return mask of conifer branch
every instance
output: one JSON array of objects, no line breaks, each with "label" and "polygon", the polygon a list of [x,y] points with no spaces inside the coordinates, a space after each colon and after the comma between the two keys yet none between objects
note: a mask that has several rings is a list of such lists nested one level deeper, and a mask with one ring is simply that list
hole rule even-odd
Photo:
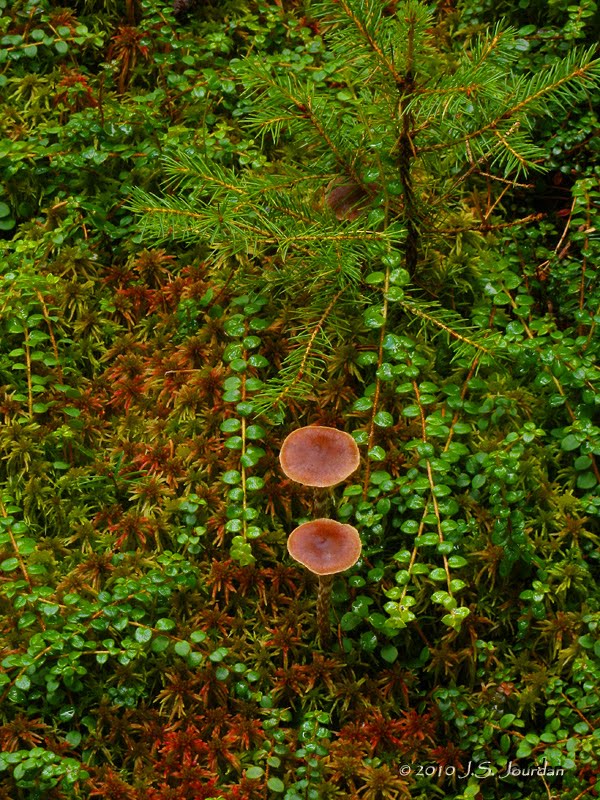
[{"label": "conifer branch", "polygon": [[371,0],[355,6],[345,0],[339,0],[338,7],[348,19],[354,26],[359,35],[376,56],[379,63],[389,74],[395,84],[401,84],[403,76],[396,70],[392,59],[387,56],[381,45],[382,4]]},{"label": "conifer branch", "polygon": [[[521,114],[526,110],[539,110],[539,101],[547,96],[551,99],[558,97],[571,102],[581,94],[582,85],[597,85],[600,80],[600,60],[592,60],[595,52],[591,49],[583,52],[577,47],[571,54],[547,71],[540,73],[527,82],[517,80],[513,92],[516,101],[506,105],[488,121],[471,131],[466,132],[460,137],[446,141],[417,147],[417,152],[421,154],[450,147],[455,147],[477,138]],[[430,114],[433,109],[427,108],[424,113]],[[572,89],[568,89],[569,84],[574,84]],[[421,94],[418,100],[423,100]],[[526,118],[521,121],[527,123]]]},{"label": "conifer branch", "polygon": [[[296,349],[288,359],[280,372],[280,377],[276,379],[254,396],[253,401],[256,407],[264,413],[271,407],[279,408],[287,396],[298,397],[306,396],[307,390],[312,392],[313,384],[307,384],[304,377],[309,369],[309,361],[314,374],[315,361],[320,361],[324,364],[327,354],[316,351],[317,337],[323,334],[323,326],[338,301],[347,288],[343,287],[333,297],[317,322],[309,333],[306,344]],[[322,374],[322,369],[319,365],[319,374]]]},{"label": "conifer branch", "polygon": [[493,358],[500,355],[498,348],[494,346],[494,339],[489,336],[485,337],[485,345],[471,335],[467,335],[467,330],[470,334],[472,329],[466,329],[464,321],[455,313],[443,308],[437,303],[424,304],[403,300],[398,303],[405,311],[421,319],[426,323],[443,330],[450,337],[469,347],[479,351]]},{"label": "conifer branch", "polygon": [[412,172],[412,163],[415,153],[412,137],[412,130],[414,121],[410,106],[410,102],[415,90],[414,65],[414,47],[415,25],[416,20],[414,14],[410,14],[408,21],[408,29],[405,72],[398,84],[401,88],[402,94],[399,100],[399,114],[402,128],[398,144],[398,167],[404,195],[407,232],[405,247],[406,267],[411,276],[415,276],[418,261],[419,231]]}]

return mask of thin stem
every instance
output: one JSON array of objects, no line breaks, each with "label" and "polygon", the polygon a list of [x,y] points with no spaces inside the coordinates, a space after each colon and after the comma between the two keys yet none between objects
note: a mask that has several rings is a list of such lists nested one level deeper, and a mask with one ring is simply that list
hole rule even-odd
[{"label": "thin stem", "polygon": [[319,641],[322,649],[326,648],[328,644],[330,636],[330,630],[329,613],[333,580],[334,575],[320,575],[319,579],[317,599],[317,622]]},{"label": "thin stem", "polygon": [[[384,360],[383,344],[385,339],[388,315],[388,295],[390,279],[390,267],[386,266],[385,278],[383,286],[383,298],[382,315],[384,322],[380,329],[378,352],[377,370],[380,368]],[[381,379],[377,376],[370,421],[368,439],[368,453],[372,450],[375,440],[375,417],[378,412],[378,406],[381,388]],[[369,457],[367,461],[363,484],[363,488],[362,499],[364,503],[367,499],[371,470],[371,458]]]},{"label": "thin stem", "polygon": [[321,488],[315,486],[313,494],[313,514],[315,518],[328,518],[335,507],[335,499],[332,487]]},{"label": "thin stem", "polygon": [[57,366],[57,372],[61,383],[64,383],[64,377],[59,355],[56,339],[53,331],[52,324],[48,310],[42,294],[39,290],[36,290],[36,295],[41,305],[43,316],[47,325],[53,351]]},{"label": "thin stem", "polygon": [[29,340],[29,335],[27,327],[24,328],[24,344],[26,364],[26,372],[28,396],[28,408],[29,416],[33,418],[33,402],[32,379],[31,354]]}]

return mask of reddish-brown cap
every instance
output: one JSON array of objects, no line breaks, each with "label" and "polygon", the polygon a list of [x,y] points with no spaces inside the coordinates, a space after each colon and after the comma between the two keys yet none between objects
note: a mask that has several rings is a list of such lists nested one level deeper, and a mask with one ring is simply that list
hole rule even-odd
[{"label": "reddish-brown cap", "polygon": [[280,453],[280,461],[283,472],[293,480],[307,486],[324,487],[336,485],[344,480],[358,468],[360,461],[360,454],[357,444],[350,434],[334,428],[323,426],[309,426],[294,430],[284,440]]},{"label": "reddish-brown cap", "polygon": [[353,221],[359,217],[361,213],[365,212],[371,201],[370,191],[374,196],[379,188],[373,183],[362,185],[342,176],[336,176],[329,184],[325,191],[325,202],[334,213],[338,220],[348,220]]},{"label": "reddish-brown cap", "polygon": [[361,541],[357,530],[352,526],[328,519],[317,519],[301,525],[292,531],[287,542],[288,551],[292,557],[317,575],[329,575],[344,571],[354,565],[360,557],[361,549]]}]

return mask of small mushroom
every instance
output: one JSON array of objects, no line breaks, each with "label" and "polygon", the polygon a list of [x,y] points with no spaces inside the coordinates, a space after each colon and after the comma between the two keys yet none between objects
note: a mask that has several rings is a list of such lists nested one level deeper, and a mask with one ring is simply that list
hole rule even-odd
[{"label": "small mushroom", "polygon": [[291,532],[287,543],[288,551],[292,557],[318,576],[319,584],[317,599],[317,622],[321,646],[325,648],[330,634],[329,615],[330,600],[333,581],[333,575],[348,569],[359,560],[362,545],[357,529],[352,526],[329,519],[321,518],[302,524]]},{"label": "small mushroom", "polygon": [[336,176],[328,185],[325,190],[325,202],[333,212],[338,220],[346,220],[353,221],[368,209],[373,196],[377,193],[378,186],[372,182],[363,185],[343,176]]},{"label": "small mushroom", "polygon": [[287,436],[282,445],[279,458],[282,469],[288,478],[307,486],[320,487],[331,487],[343,481],[358,468],[360,461],[359,449],[353,437],[346,432],[331,427],[314,425],[296,429]]},{"label": "small mushroom", "polygon": [[352,526],[329,519],[321,518],[303,524],[293,530],[288,539],[287,546],[291,556],[314,573],[320,576],[329,576],[346,570],[355,564],[361,554],[361,542],[357,529]]}]

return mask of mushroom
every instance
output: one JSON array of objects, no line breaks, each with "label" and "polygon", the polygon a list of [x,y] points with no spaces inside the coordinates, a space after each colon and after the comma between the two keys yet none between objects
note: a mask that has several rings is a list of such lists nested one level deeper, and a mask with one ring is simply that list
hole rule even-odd
[{"label": "mushroom", "polygon": [[[343,481],[359,467],[360,455],[358,447],[352,436],[346,432],[332,427],[314,425],[300,428],[293,431],[287,436],[282,445],[279,458],[282,470],[290,479],[301,484],[318,488],[331,487]],[[321,513],[326,509],[315,507],[316,513]],[[319,493],[315,490],[315,503]]]},{"label": "mushroom", "polygon": [[335,428],[315,425],[296,429],[289,434],[284,441],[280,453],[280,462],[284,473],[293,480],[308,486],[321,487],[333,486],[343,481],[358,468],[360,460],[358,446],[351,435]]},{"label": "mushroom", "polygon": [[338,220],[346,220],[353,221],[367,210],[378,189],[377,184],[371,182],[363,185],[343,176],[336,176],[328,185],[325,190],[325,202],[333,212]]},{"label": "mushroom", "polygon": [[330,630],[329,619],[330,600],[334,575],[348,569],[359,560],[362,545],[357,529],[352,526],[329,519],[321,518],[303,524],[293,530],[287,541],[288,551],[292,557],[318,576],[319,584],[317,599],[317,623],[322,648],[327,644]]}]

